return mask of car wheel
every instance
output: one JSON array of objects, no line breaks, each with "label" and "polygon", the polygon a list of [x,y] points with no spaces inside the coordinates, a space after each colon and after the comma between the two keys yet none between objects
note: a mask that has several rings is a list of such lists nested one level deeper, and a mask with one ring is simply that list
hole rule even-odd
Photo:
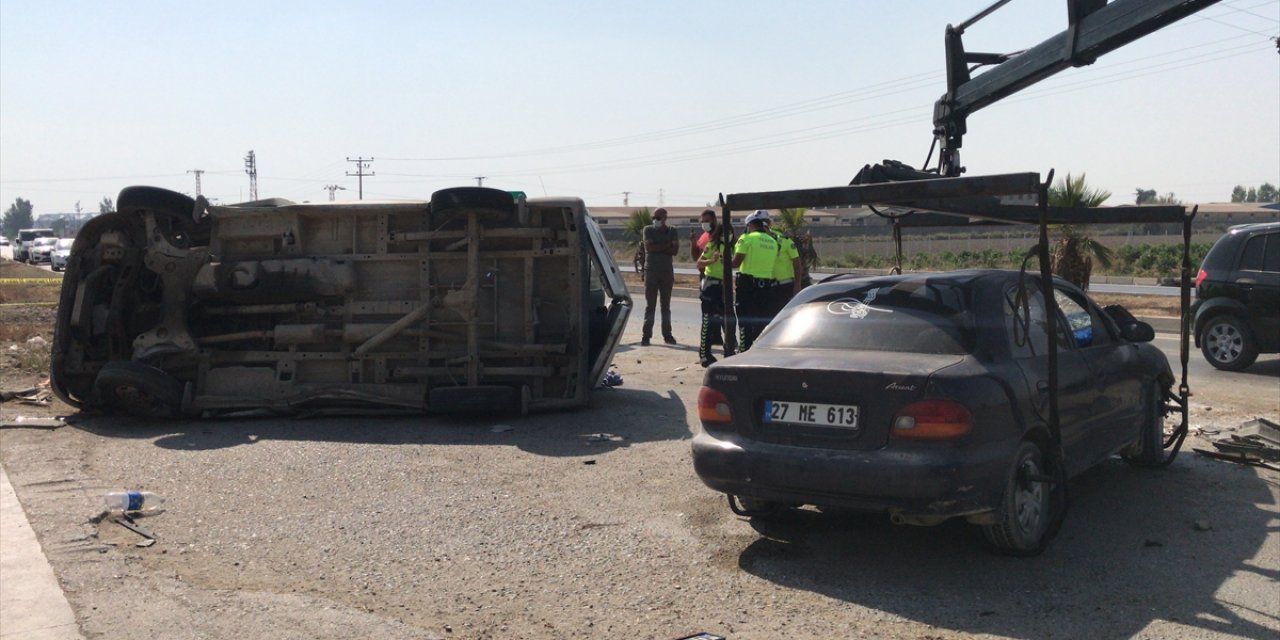
[{"label": "car wheel", "polygon": [[1122,459],[1135,466],[1151,468],[1162,467],[1164,462],[1164,421],[1165,417],[1164,398],[1164,390],[1160,382],[1153,382],[1150,388],[1144,406],[1143,420],[1138,438],[1133,447],[1122,453]]},{"label": "car wheel", "polygon": [[1046,457],[1040,447],[1031,442],[1021,442],[1009,474],[997,523],[983,526],[983,531],[987,540],[998,552],[1010,555],[1035,555],[1043,551],[1049,540],[1049,535],[1054,517],[1054,485],[1046,481],[1047,473]]},{"label": "car wheel", "polygon": [[174,417],[178,415],[182,402],[183,384],[158,368],[131,361],[117,361],[104,364],[95,381],[95,387],[103,401],[110,406],[130,414],[146,417]]},{"label": "car wheel", "polygon": [[486,225],[516,223],[517,209],[515,200],[509,192],[483,187],[457,187],[434,192],[431,197],[431,211],[437,223],[463,224],[466,219],[465,212],[476,212]]},{"label": "car wheel", "polygon": [[186,195],[161,188],[145,186],[131,186],[121,190],[116,203],[118,212],[129,215],[139,215],[148,211],[158,214],[157,222],[163,225],[169,233],[171,242],[182,249],[192,246],[203,246],[208,244],[211,225],[207,223],[201,224],[192,219],[196,201]]},{"label": "car wheel", "polygon": [[1220,315],[1210,319],[1205,325],[1200,342],[1203,355],[1211,365],[1221,370],[1236,371],[1246,368],[1254,363],[1258,355],[1257,345],[1248,327],[1237,316],[1227,315]]}]

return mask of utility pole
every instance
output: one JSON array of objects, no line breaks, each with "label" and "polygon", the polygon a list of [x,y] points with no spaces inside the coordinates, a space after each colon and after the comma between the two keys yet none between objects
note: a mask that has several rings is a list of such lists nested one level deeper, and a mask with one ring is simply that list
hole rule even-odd
[{"label": "utility pole", "polygon": [[477,181],[477,185],[479,186],[483,186],[483,182],[486,177],[487,176],[476,176],[475,178]]},{"label": "utility pole", "polygon": [[329,192],[329,201],[335,201],[335,190],[345,190],[345,187],[337,185],[327,185],[323,188]]},{"label": "utility pole", "polygon": [[629,206],[629,197],[630,191],[625,191],[621,193],[624,197],[624,207]]},{"label": "utility pole", "polygon": [[664,206],[664,200],[665,190],[660,188],[658,191],[658,206],[660,207]]},{"label": "utility pole", "polygon": [[368,176],[372,177],[377,174],[370,172],[366,174],[365,169],[368,168],[368,164],[374,160],[374,158],[367,158],[359,157],[355,160],[347,156],[346,161],[356,163],[357,169],[356,173],[347,172],[346,175],[358,177],[358,191],[359,199],[363,200],[363,177]]},{"label": "utility pole", "polygon": [[186,172],[189,174],[194,174],[195,178],[195,194],[198,198],[201,194],[201,176],[206,171],[199,169],[189,170]]},{"label": "utility pole", "polygon": [[257,174],[256,156],[253,150],[250,150],[245,158],[245,167],[246,173],[250,178],[250,200],[255,202],[258,198],[257,179]]}]

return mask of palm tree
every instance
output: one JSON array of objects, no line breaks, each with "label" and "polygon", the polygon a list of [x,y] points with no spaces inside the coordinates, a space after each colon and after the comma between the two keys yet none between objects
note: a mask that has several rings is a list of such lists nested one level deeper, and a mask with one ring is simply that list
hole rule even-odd
[{"label": "palm tree", "polygon": [[771,225],[776,230],[793,241],[798,249],[804,270],[804,287],[811,283],[810,274],[818,261],[818,256],[811,236],[805,227],[807,209],[801,208],[784,208],[779,210],[778,215]]},{"label": "palm tree", "polygon": [[632,210],[629,218],[623,228],[624,235],[628,240],[630,246],[640,245],[643,235],[643,230],[652,223],[651,214],[651,210],[647,207]]},{"label": "palm tree", "polygon": [[629,246],[636,247],[636,251],[633,257],[633,265],[636,273],[643,279],[645,272],[646,256],[643,238],[644,229],[652,223],[651,211],[648,207],[632,210],[628,220],[623,228],[624,235],[627,239]]},{"label": "palm tree", "polygon": [[[1088,225],[1059,225],[1059,237],[1055,243],[1051,258],[1053,273],[1083,289],[1088,289],[1094,263],[1103,269],[1109,269],[1113,263],[1114,252],[1091,236]],[[1069,174],[1049,190],[1049,206],[1074,208],[1099,206],[1112,195],[1108,191],[1090,188],[1086,184],[1086,176],[1082,173],[1077,178]]]},{"label": "palm tree", "polygon": [[779,232],[789,235],[793,232],[799,232],[805,224],[805,215],[808,209],[802,208],[784,208],[778,210],[778,215],[771,225]]}]

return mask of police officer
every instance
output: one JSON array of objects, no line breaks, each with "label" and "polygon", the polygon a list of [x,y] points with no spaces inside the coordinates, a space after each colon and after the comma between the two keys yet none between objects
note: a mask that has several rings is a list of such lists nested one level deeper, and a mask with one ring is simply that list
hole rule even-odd
[{"label": "police officer", "polygon": [[704,368],[715,362],[716,358],[711,353],[711,346],[715,344],[723,344],[721,337],[724,313],[723,293],[724,271],[723,256],[726,245],[722,237],[715,211],[707,208],[701,215],[701,225],[702,235],[693,239],[692,243],[698,269],[701,273],[700,286],[700,298],[702,315],[699,350],[700,363]]},{"label": "police officer", "polygon": [[770,298],[769,321],[771,321],[803,286],[803,267],[796,244],[785,235],[772,229],[770,223],[766,223],[766,230],[778,241],[779,249],[773,268],[772,276],[776,283],[771,289]]},{"label": "police officer", "polygon": [[738,270],[736,281],[736,308],[740,331],[740,347],[742,351],[748,350],[770,319],[770,291],[774,284],[773,271],[778,252],[778,241],[765,230],[769,219],[768,211],[758,210],[746,217],[747,232],[735,243],[732,266]]}]

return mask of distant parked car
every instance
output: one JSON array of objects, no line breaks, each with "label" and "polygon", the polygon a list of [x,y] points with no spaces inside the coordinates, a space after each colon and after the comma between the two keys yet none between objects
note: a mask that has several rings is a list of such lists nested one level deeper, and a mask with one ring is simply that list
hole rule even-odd
[{"label": "distant parked car", "polygon": [[13,258],[15,261],[24,262],[30,261],[30,247],[36,238],[49,237],[56,238],[57,234],[51,228],[28,228],[18,230],[18,236],[14,239]]},{"label": "distant parked car", "polygon": [[69,257],[71,248],[74,242],[73,238],[58,239],[50,255],[50,262],[52,271],[61,271],[65,270]]},{"label": "distant parked car", "polygon": [[1233,227],[1217,241],[1206,256],[1196,278],[1197,300],[1193,307],[1196,344],[1210,364],[1219,369],[1233,371],[1244,369],[1253,364],[1259,354],[1280,352],[1280,223],[1259,223]]},{"label": "distant parked car", "polygon": [[0,246],[9,246],[10,242],[8,238],[4,236],[0,236]]},{"label": "distant parked car", "polygon": [[1056,478],[1075,476],[1118,453],[1139,466],[1158,466],[1163,460],[1163,423],[1172,376],[1165,354],[1149,342],[1154,336],[1151,327],[1118,308],[1099,309],[1080,289],[1056,279],[1059,409],[1064,465],[1056,468],[1048,422],[1047,314],[1038,278],[1013,271],[981,270],[826,281],[807,288],[789,303],[749,350],[708,367],[697,403],[702,428],[691,443],[695,472],[709,488],[728,494],[735,510],[746,515],[771,515],[794,506],[811,505],[885,513],[897,524],[933,525],[957,516],[981,527],[990,543],[1004,553],[1029,554],[1041,551],[1051,536],[1053,515],[1062,506],[1052,488]]},{"label": "distant parked car", "polygon": [[46,262],[50,262],[50,255],[58,239],[53,237],[41,237],[33,240],[28,247],[27,252],[27,261],[32,265]]}]

